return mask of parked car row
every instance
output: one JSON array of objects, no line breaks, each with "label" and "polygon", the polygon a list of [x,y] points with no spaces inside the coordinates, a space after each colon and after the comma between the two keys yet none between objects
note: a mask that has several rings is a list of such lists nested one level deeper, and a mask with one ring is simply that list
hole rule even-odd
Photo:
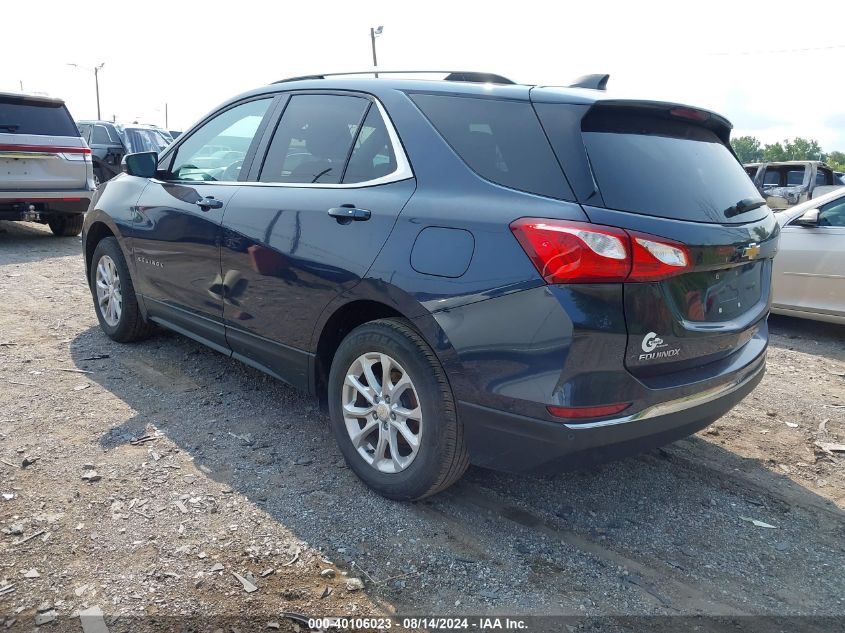
[{"label": "parked car row", "polygon": [[56,236],[77,236],[82,229],[84,214],[88,208],[95,184],[91,151],[61,99],[17,93],[0,93],[0,220],[25,220],[47,224]]},{"label": "parked car row", "polygon": [[83,137],[92,151],[93,170],[96,183],[105,182],[119,173],[122,160],[126,154],[149,151],[160,152],[174,140],[170,132],[156,126],[136,124],[122,125],[107,121],[83,120],[76,123]]},{"label": "parked car row", "polygon": [[0,220],[32,221],[47,224],[56,236],[73,236],[81,233],[84,215],[88,208],[94,189],[120,172],[122,160],[126,154],[149,151],[162,152],[173,140],[172,133],[152,125],[121,125],[106,121],[74,121],[62,100],[43,96],[18,93],[0,93]]}]

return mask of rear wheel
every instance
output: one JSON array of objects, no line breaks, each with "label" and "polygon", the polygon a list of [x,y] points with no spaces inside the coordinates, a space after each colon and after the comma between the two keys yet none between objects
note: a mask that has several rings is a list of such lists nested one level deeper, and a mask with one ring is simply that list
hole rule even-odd
[{"label": "rear wheel", "polygon": [[48,225],[55,236],[63,237],[76,236],[80,234],[82,230],[84,219],[84,215],[80,214],[62,214],[53,216],[48,219]]},{"label": "rear wheel", "polygon": [[400,319],[384,319],[362,325],[351,332],[341,344],[334,357],[329,378],[329,408],[335,437],[350,468],[373,490],[391,499],[412,500],[426,497],[448,487],[460,478],[468,466],[468,458],[463,439],[463,430],[457,417],[453,395],[444,371],[433,351],[408,322]]},{"label": "rear wheel", "polygon": [[130,342],[147,337],[155,327],[144,320],[140,312],[137,299],[127,265],[116,238],[110,237],[102,240],[97,244],[92,258],[89,283],[94,301],[95,311],[102,330],[112,339],[119,342]]}]

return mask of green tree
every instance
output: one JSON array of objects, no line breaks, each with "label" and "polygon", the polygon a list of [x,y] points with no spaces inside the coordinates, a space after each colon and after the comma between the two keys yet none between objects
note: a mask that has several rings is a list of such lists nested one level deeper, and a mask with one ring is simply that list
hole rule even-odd
[{"label": "green tree", "polygon": [[765,145],[763,149],[763,160],[769,162],[774,162],[788,160],[786,152],[783,146],[778,141],[777,143]]},{"label": "green tree", "polygon": [[788,139],[784,141],[784,148],[789,160],[819,160],[822,154],[822,150],[817,140],[811,139],[805,139],[797,136],[791,143]]},{"label": "green tree", "polygon": [[845,152],[838,151],[834,151],[827,154],[826,159],[827,164],[837,171],[845,171]]},{"label": "green tree", "polygon": [[742,136],[730,140],[731,144],[737,156],[741,163],[748,163],[761,161],[763,157],[763,153],[759,139],[752,136]]}]

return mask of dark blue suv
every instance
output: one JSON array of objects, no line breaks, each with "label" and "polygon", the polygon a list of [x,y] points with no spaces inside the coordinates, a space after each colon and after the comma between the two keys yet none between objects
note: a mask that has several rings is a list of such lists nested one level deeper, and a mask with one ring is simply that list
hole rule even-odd
[{"label": "dark blue suv", "polygon": [[444,489],[458,479],[470,463],[510,471],[555,471],[653,447],[693,433],[725,413],[760,382],[765,364],[772,261],[777,246],[778,225],[729,147],[730,123],[715,113],[676,104],[610,98],[602,89],[516,85],[498,76],[457,73],[444,80],[317,76],[284,81],[241,95],[222,105],[162,152],[127,155],[123,174],[99,187],[85,221],[82,246],[100,327],[113,339],[124,343],[146,336],[155,324],[175,330],[317,396],[327,405],[337,442],[352,470],[374,490],[393,499],[417,499]]}]

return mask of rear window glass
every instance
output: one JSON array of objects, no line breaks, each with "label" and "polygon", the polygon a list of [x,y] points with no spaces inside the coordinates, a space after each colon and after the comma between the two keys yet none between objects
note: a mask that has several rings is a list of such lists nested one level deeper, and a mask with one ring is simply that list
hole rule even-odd
[{"label": "rear window glass", "polygon": [[592,169],[605,204],[609,208],[675,219],[704,222],[747,222],[750,218],[748,213],[729,218],[724,212],[742,199],[760,199],[759,193],[733,154],[713,131],[697,125],[645,115],[618,112],[608,109],[594,109],[582,121],[582,135]]},{"label": "rear window glass", "polygon": [[551,197],[572,200],[572,194],[530,103],[518,101],[437,95],[413,94],[411,98],[468,166],[484,178],[507,187]]},{"label": "rear window glass", "polygon": [[73,120],[64,105],[60,103],[33,101],[12,97],[0,97],[0,133],[79,137],[80,133]]}]

